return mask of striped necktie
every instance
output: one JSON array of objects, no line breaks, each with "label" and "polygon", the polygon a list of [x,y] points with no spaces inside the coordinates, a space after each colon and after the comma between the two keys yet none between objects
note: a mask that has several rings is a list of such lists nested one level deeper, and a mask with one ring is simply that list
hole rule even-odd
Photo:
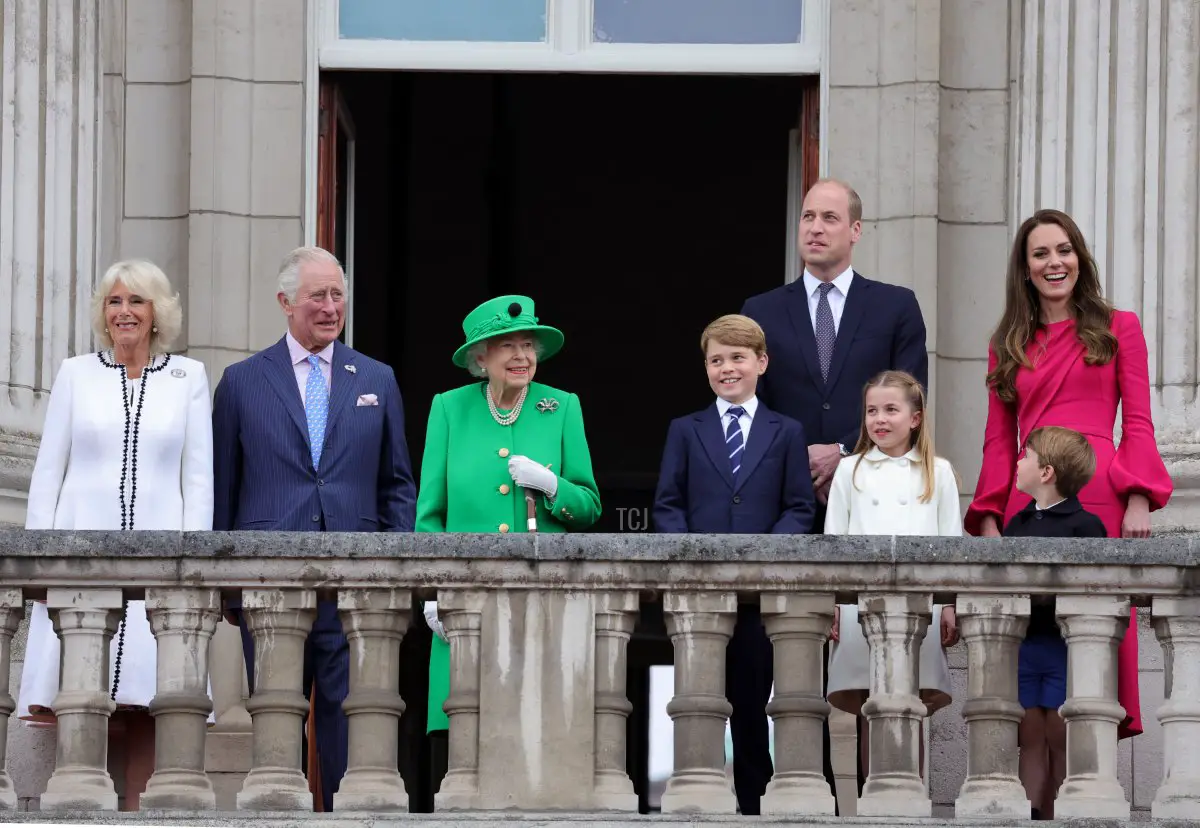
[{"label": "striped necktie", "polygon": [[746,413],[744,408],[740,406],[733,406],[726,412],[731,420],[725,432],[727,452],[730,460],[732,477],[736,483],[744,451],[744,436],[740,424],[740,417]]},{"label": "striped necktie", "polygon": [[305,409],[309,436],[312,461],[314,470],[318,469],[324,443],[329,404],[329,393],[321,370],[319,356],[311,355],[307,357],[310,368],[305,390]]}]

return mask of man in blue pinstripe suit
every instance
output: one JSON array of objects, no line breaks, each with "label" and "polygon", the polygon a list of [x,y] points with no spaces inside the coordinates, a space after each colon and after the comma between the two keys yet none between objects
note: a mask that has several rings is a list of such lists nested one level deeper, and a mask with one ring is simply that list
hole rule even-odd
[{"label": "man in blue pinstripe suit", "polygon": [[[405,437],[402,398],[392,369],[338,342],[345,321],[346,287],[344,272],[333,255],[319,247],[298,248],[286,257],[280,269],[278,300],[288,320],[288,333],[275,345],[226,369],[216,389],[213,409],[215,493],[214,530],[317,531],[413,531],[415,519],[415,486]],[[321,600],[305,653],[305,690],[313,689],[323,810],[329,811],[347,763],[347,722],[341,706],[348,693],[349,651],[334,600]],[[229,620],[240,625],[252,689],[254,646],[239,603],[229,605]]]}]

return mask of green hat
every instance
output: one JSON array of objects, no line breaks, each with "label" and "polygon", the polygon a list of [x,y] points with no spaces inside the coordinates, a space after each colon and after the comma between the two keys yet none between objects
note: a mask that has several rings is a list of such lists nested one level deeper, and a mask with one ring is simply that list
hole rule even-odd
[{"label": "green hat", "polygon": [[456,350],[452,358],[455,365],[465,369],[468,350],[475,344],[490,338],[523,331],[532,332],[542,345],[543,350],[540,359],[545,360],[556,354],[563,346],[564,336],[558,329],[538,324],[533,300],[526,296],[508,295],[494,298],[476,307],[463,321],[463,329],[466,339],[465,343]]}]

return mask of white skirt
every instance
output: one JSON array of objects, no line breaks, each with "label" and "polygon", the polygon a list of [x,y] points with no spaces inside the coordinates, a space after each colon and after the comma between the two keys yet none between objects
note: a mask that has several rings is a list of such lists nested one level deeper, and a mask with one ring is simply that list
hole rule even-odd
[{"label": "white skirt", "polygon": [[[35,601],[30,619],[28,640],[22,673],[17,710],[18,718],[36,721],[52,721],[54,700],[59,690],[61,645],[44,603]],[[157,680],[156,642],[148,621],[144,601],[129,601],[127,609],[120,678],[115,701],[119,707],[146,708],[155,695]],[[110,648],[109,688],[114,680],[119,632],[113,636]],[[214,721],[211,713],[208,721]]]},{"label": "white skirt", "polygon": [[[868,698],[870,685],[870,658],[869,647],[861,626],[856,605],[840,605],[839,642],[831,642],[829,657],[827,699],[831,705],[841,710],[858,715],[863,702]],[[951,703],[951,680],[945,652],[940,643],[940,605],[933,605],[932,620],[920,648],[920,671],[919,676],[920,696],[930,714]]]}]

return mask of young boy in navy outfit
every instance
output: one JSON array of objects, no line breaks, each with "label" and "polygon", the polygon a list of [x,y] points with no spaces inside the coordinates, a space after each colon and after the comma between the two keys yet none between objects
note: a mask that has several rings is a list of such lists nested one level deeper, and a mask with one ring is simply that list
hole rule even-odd
[{"label": "young boy in navy outfit", "polygon": [[[1031,803],[1033,819],[1053,819],[1054,798],[1065,776],[1066,733],[1058,710],[1067,698],[1067,647],[1059,631],[1051,604],[1034,604],[1018,661],[1019,704],[1026,710],[1018,732],[1020,750],[1019,775]],[[1083,509],[1077,496],[1095,472],[1096,456],[1084,435],[1063,427],[1043,427],[1030,433],[1024,455],[1016,464],[1016,488],[1033,500],[1013,517],[1002,533],[1007,537],[1107,537],[1101,518]]]},{"label": "young boy in navy outfit", "polygon": [[[673,421],[668,430],[653,512],[655,531],[666,533],[768,533],[807,534],[812,524],[815,506],[805,434],[800,423],[768,409],[756,398],[757,381],[767,368],[766,340],[761,326],[744,315],[726,315],[708,325],[700,338],[708,379],[717,400],[705,409]],[[742,604],[727,652],[726,693],[732,708],[730,722],[733,744],[735,790],[742,815],[760,815],[760,799],[773,773],[766,711],[773,679],[772,646],[766,634],[757,604]]]}]

